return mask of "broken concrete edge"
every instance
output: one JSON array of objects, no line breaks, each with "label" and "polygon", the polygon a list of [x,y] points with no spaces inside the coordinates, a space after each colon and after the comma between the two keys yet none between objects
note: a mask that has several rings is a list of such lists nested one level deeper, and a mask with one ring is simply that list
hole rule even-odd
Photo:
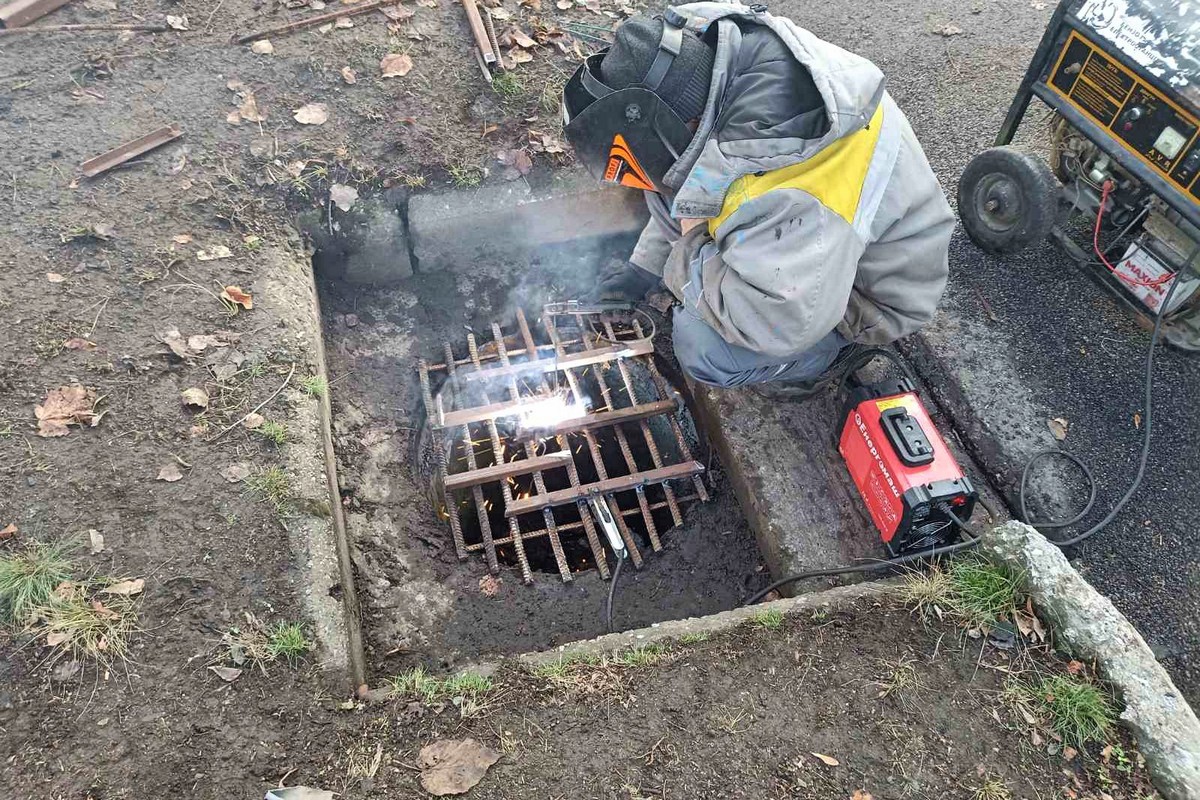
[{"label": "broken concrete edge", "polygon": [[832,611],[842,610],[863,600],[881,598],[895,593],[898,584],[894,579],[841,586],[788,598],[733,609],[705,616],[659,622],[648,627],[604,635],[593,639],[571,642],[551,650],[520,654],[514,657],[517,662],[528,667],[533,667],[562,660],[568,661],[624,651],[662,641],[678,639],[688,634],[715,633],[735,628],[765,613],[777,611],[787,616],[807,611],[823,610]]},{"label": "broken concrete edge", "polygon": [[[291,409],[288,443],[283,446],[281,455],[291,479],[294,511],[284,522],[293,561],[298,572],[297,595],[317,643],[316,656],[319,668],[343,688],[355,688],[365,680],[365,659],[362,642],[361,621],[336,478],[331,431],[328,391],[316,399],[298,388],[299,381],[309,369],[328,382],[318,299],[311,263],[299,250],[299,237],[294,238],[295,251],[280,247],[267,248],[262,255],[268,277],[255,284],[255,303],[269,315],[284,322],[292,340],[284,342],[284,351],[292,353],[297,363],[297,372],[284,395]],[[331,586],[341,587],[338,593],[329,592]]]},{"label": "broken concrete edge", "polygon": [[1112,687],[1125,706],[1120,719],[1136,740],[1157,788],[1167,800],[1200,800],[1200,721],[1134,626],[1072,567],[1060,548],[1025,523],[1010,521],[985,532],[980,545],[985,555],[1025,575],[1026,587],[1043,620],[1055,630],[1056,641],[1079,660],[1095,664],[1100,676]]}]

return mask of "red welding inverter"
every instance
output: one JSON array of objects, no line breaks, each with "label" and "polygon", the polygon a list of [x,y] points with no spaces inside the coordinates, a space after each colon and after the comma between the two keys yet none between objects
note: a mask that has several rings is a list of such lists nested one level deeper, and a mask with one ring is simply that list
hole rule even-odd
[{"label": "red welding inverter", "polygon": [[847,395],[845,420],[839,439],[839,450],[874,522],[892,556],[954,542],[959,536],[958,527],[942,507],[947,505],[959,519],[969,519],[978,495],[961,471],[908,379],[896,379],[855,388]]}]

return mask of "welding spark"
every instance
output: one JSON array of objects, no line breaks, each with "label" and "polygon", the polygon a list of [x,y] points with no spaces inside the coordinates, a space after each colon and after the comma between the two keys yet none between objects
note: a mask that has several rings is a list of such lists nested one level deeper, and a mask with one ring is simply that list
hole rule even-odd
[{"label": "welding spark", "polygon": [[534,430],[554,427],[562,422],[584,416],[587,412],[586,405],[577,401],[572,402],[568,401],[565,395],[557,394],[541,400],[522,406],[520,412],[520,427],[527,430]]}]

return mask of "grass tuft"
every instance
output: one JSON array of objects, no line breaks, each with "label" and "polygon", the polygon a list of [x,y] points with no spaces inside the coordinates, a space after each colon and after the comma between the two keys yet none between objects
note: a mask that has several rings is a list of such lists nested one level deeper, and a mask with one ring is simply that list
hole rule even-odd
[{"label": "grass tuft", "polygon": [[306,376],[300,384],[303,391],[311,396],[319,398],[324,397],[328,391],[328,383],[325,377],[320,375]]},{"label": "grass tuft", "polygon": [[1105,692],[1094,684],[1078,678],[1064,675],[1046,677],[1038,684],[1026,687],[1026,691],[1048,720],[1053,730],[1066,740],[1080,747],[1090,741],[1105,741],[1116,722],[1117,712],[1112,702]]},{"label": "grass tuft", "polygon": [[683,634],[679,640],[681,644],[688,645],[693,645],[702,643],[708,641],[711,637],[710,632],[692,632]]},{"label": "grass tuft", "polygon": [[283,658],[292,663],[309,651],[313,649],[314,643],[308,639],[302,626],[297,623],[277,623],[267,634],[267,647],[271,660]]},{"label": "grass tuft", "polygon": [[458,707],[463,718],[477,717],[487,709],[489,696],[496,688],[495,683],[488,677],[472,673],[463,673],[442,679],[431,675],[419,666],[390,679],[393,695],[418,699],[426,705],[441,702],[451,702]]},{"label": "grass tuft", "polygon": [[1012,796],[1006,785],[998,779],[989,776],[984,782],[982,786],[977,787],[973,787],[973,800],[1010,800]]},{"label": "grass tuft", "polygon": [[953,560],[944,566],[934,566],[927,572],[909,572],[901,595],[921,611],[937,613],[949,612],[972,626],[990,625],[1004,618],[1010,618],[1019,606],[1024,590],[1024,576],[1004,566],[995,564],[979,554],[970,554]]},{"label": "grass tuft", "polygon": [[29,629],[39,638],[44,637],[48,644],[54,644],[80,657],[89,657],[106,664],[126,658],[131,634],[137,630],[134,601],[128,596],[103,596],[103,600],[89,597],[85,587],[69,583],[64,589],[56,593],[47,604],[32,611]]},{"label": "grass tuft", "polygon": [[273,421],[265,421],[258,428],[254,429],[257,434],[276,445],[283,445],[287,440],[288,432],[286,424]]},{"label": "grass tuft", "polygon": [[619,666],[630,668],[640,668],[655,665],[666,655],[667,650],[665,646],[655,643],[629,649],[614,656],[611,662]]},{"label": "grass tuft", "polygon": [[460,188],[473,188],[480,185],[483,179],[483,172],[476,166],[468,164],[457,163],[447,165],[447,170],[454,185]]},{"label": "grass tuft", "polygon": [[501,71],[494,75],[492,81],[492,87],[496,94],[505,100],[511,100],[516,98],[523,94],[525,90],[523,83],[519,79],[514,72],[508,71]]},{"label": "grass tuft", "polygon": [[244,479],[248,490],[261,501],[270,502],[275,508],[278,514],[286,511],[291,495],[291,488],[290,479],[285,471],[280,466],[273,466]]},{"label": "grass tuft", "polygon": [[71,579],[72,567],[67,555],[68,546],[31,542],[14,554],[0,559],[0,613],[9,621],[19,625],[27,624],[35,610],[49,605],[53,597],[55,588]]},{"label": "grass tuft", "polygon": [[783,626],[784,616],[780,609],[770,608],[757,613],[750,618],[750,623],[756,627],[767,630],[776,630]]}]

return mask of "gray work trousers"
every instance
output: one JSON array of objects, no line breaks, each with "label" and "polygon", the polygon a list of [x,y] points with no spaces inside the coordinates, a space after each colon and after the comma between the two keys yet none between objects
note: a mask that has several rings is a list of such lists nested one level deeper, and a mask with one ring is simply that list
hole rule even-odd
[{"label": "gray work trousers", "polygon": [[817,378],[833,363],[839,351],[850,342],[835,329],[806,351],[785,356],[772,356],[729,344],[715,330],[684,306],[676,306],[672,317],[675,354],[682,369],[695,380],[710,385],[727,388],[776,381],[803,381]]}]

